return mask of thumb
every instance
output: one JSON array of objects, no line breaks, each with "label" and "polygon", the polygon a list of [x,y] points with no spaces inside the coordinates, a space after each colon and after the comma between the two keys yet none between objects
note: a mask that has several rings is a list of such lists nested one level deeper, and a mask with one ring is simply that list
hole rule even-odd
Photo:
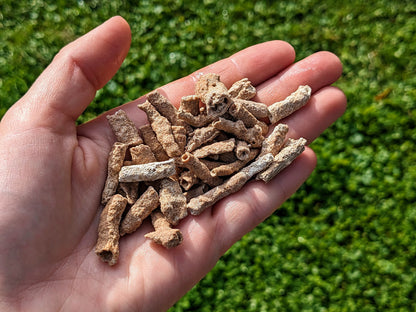
[{"label": "thumb", "polygon": [[97,90],[103,87],[116,72],[121,65],[130,47],[131,35],[130,29],[126,21],[120,17],[113,17],[104,23],[60,50],[51,63],[38,78],[24,96],[7,112],[2,121],[2,125],[9,123],[15,130],[17,126],[21,128],[46,127],[58,131],[68,129],[69,123],[73,127],[75,121],[93,99]]}]

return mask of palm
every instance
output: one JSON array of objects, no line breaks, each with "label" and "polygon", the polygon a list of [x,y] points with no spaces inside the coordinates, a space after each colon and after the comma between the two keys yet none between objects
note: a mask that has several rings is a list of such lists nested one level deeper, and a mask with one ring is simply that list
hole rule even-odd
[{"label": "palm", "polygon": [[[128,50],[129,36],[126,26],[119,18],[106,23],[106,32],[95,30],[106,40],[98,41],[95,53],[86,50],[85,39],[78,40],[77,51],[67,49],[76,56],[58,58],[24,98],[6,116],[0,127],[1,144],[11,147],[3,155],[0,168],[15,168],[14,175],[7,169],[2,176],[7,184],[0,203],[1,222],[0,233],[1,244],[8,253],[3,253],[0,259],[3,264],[13,268],[1,274],[15,283],[1,289],[0,296],[11,297],[17,292],[27,293],[31,301],[22,299],[22,304],[48,304],[52,309],[63,308],[138,310],[151,310],[166,308],[187,291],[212,268],[218,259],[233,243],[263,220],[300,186],[314,168],[314,154],[308,148],[292,166],[267,185],[259,182],[252,182],[239,192],[222,201],[199,216],[186,218],[179,226],[184,235],[184,243],[171,251],[146,241],[143,235],[151,230],[151,225],[145,222],[138,231],[121,240],[119,264],[112,268],[100,261],[93,251],[98,223],[100,193],[104,183],[107,154],[114,140],[112,133],[103,116],[76,128],[73,122],[93,97],[96,89],[100,87],[114,74]],[[338,59],[331,54],[319,53],[293,65],[294,53],[288,44],[281,42],[271,42],[252,47],[201,70],[201,72],[218,72],[226,85],[247,76],[258,89],[257,100],[269,104],[283,98],[301,84],[309,84],[314,92],[311,102],[303,109],[284,121],[289,124],[291,137],[304,136],[310,142],[343,113],[346,99],[339,90],[328,86],[339,77],[341,69]],[[70,68],[72,63],[78,66],[71,71],[73,86],[65,91],[53,93],[51,103],[54,109],[45,110],[43,118],[28,126],[21,119],[17,124],[17,135],[11,138],[10,134],[16,123],[16,112],[24,111],[28,96],[40,100],[49,99],[41,86],[55,87],[42,80],[53,79],[49,75],[56,74],[59,68]],[[193,93],[194,79],[190,76],[160,88],[173,103],[178,104],[181,96]],[[135,107],[138,100],[122,107],[137,126],[146,122],[145,115]],[[58,104],[65,96],[83,86],[78,98],[65,104]],[[108,42],[119,43],[109,55],[99,55],[100,51],[108,51]],[[66,85],[65,72],[53,80],[63,79],[58,86]],[[7,206],[17,207],[6,211]],[[54,121],[50,121],[53,112]]]}]

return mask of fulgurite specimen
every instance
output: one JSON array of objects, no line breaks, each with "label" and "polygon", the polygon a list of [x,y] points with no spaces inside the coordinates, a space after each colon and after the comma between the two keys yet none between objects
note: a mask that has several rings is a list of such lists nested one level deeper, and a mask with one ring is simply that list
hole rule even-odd
[{"label": "fulgurite specimen", "polygon": [[228,89],[217,74],[210,73],[201,76],[195,87],[195,94],[182,97],[178,111],[159,91],[149,93],[145,102],[137,106],[146,113],[149,123],[138,129],[121,109],[107,118],[117,140],[109,153],[106,182],[102,194],[102,202],[105,206],[101,214],[95,251],[101,259],[111,265],[117,263],[119,255],[119,237],[135,232],[148,217],[156,230],[146,234],[146,238],[167,248],[178,246],[183,240],[183,235],[175,226],[189,214],[198,215],[223,198],[239,190],[251,179],[262,180],[267,183],[293,161],[305,148],[306,140],[302,138],[295,140],[286,137],[289,129],[287,125],[280,123],[276,125],[268,136],[269,128],[306,104],[311,96],[311,87],[301,86],[285,99],[269,106],[253,101],[257,91],[247,78],[237,81]]}]

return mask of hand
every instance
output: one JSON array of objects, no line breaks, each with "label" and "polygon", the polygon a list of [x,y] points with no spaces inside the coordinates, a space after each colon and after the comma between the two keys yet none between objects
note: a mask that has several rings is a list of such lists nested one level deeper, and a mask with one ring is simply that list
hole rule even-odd
[{"label": "hand", "polygon": [[[115,17],[62,49],[25,95],[5,115],[0,124],[0,244],[0,308],[47,311],[52,310],[91,310],[152,311],[166,309],[181,297],[213,267],[219,258],[229,247],[271,214],[305,181],[314,168],[316,159],[313,151],[308,148],[286,169],[268,184],[256,181],[251,182],[240,191],[223,200],[197,217],[189,216],[178,225],[184,236],[183,244],[171,250],[167,250],[145,239],[144,234],[151,231],[151,224],[145,223],[137,232],[121,239],[119,263],[111,268],[94,254],[100,208],[100,195],[105,181],[107,156],[114,139],[113,135],[104,116],[77,127],[74,122],[92,100],[96,92],[114,75],[128,52],[131,38],[129,26],[121,17]],[[327,52],[320,52],[296,63],[294,49],[286,42],[274,41],[250,47],[189,76],[164,86],[159,90],[177,105],[183,95],[193,94],[196,74],[214,72],[220,74],[223,82],[228,85],[246,76],[258,89],[257,101],[270,104],[287,96],[301,84],[309,84],[314,92],[309,103],[284,121],[290,126],[290,137],[304,136],[310,143],[343,113],[347,102],[343,93],[330,85],[340,77],[342,69],[337,57]],[[135,107],[142,98],[122,106],[138,127],[146,122],[146,115]]]}]

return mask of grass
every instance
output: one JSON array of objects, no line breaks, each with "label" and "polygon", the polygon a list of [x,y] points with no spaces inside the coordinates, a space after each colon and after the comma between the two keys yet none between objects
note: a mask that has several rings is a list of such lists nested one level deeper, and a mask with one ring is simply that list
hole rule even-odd
[{"label": "grass", "polygon": [[416,309],[416,233],[416,186],[416,115],[416,63],[415,59],[416,5],[413,1],[324,1],[310,0],[278,2],[274,1],[142,1],[136,4],[131,1],[19,1],[3,0],[0,5],[0,116],[22,95],[62,46],[81,35],[113,15],[120,14],[128,20],[133,32],[132,48],[120,71],[98,94],[96,99],[79,120],[83,122],[110,108],[131,100],[157,87],[253,44],[273,39],[287,40],[296,48],[298,60],[318,50],[328,50],[338,54],[344,65],[344,74],[336,84],[346,92],[349,103],[348,112],[311,145],[319,157],[317,169],[299,191],[272,216],[231,248],[207,276],[173,307],[170,311],[356,311],[407,311]]}]

